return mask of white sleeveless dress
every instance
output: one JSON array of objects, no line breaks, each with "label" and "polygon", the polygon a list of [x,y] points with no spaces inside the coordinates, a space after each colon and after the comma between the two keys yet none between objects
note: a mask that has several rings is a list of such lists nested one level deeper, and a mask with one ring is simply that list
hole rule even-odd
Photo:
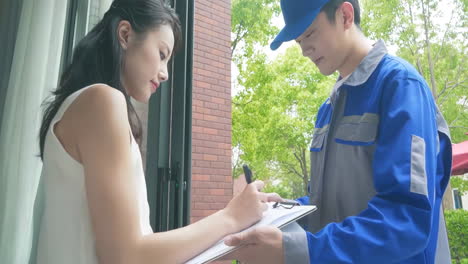
[{"label": "white sleeveless dress", "polygon": [[[39,233],[37,259],[37,264],[97,264],[94,238],[87,201],[84,170],[81,164],[75,160],[67,153],[54,133],[53,128],[56,123],[60,121],[65,111],[83,91],[92,86],[88,86],[70,95],[62,104],[52,122],[47,133],[44,148],[43,167],[42,174],[44,186],[44,210]],[[138,202],[141,231],[143,235],[153,233],[149,221],[149,208],[147,200],[146,185],[139,148],[136,142],[132,137],[131,147],[133,160],[134,175],[138,182]]]}]

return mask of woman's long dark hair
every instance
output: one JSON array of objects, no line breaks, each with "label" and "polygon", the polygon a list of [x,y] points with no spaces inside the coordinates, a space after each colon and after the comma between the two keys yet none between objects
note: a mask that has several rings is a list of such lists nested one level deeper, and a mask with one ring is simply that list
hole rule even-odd
[{"label": "woman's long dark hair", "polygon": [[61,76],[58,88],[53,93],[54,99],[46,103],[39,136],[40,142],[40,155],[43,160],[45,139],[50,125],[58,110],[66,98],[73,93],[87,86],[97,83],[104,83],[122,92],[125,96],[127,103],[128,117],[132,133],[139,145],[142,137],[141,123],[121,82],[121,72],[123,64],[123,51],[118,40],[117,30],[120,21],[125,20],[131,24],[133,30],[138,34],[143,34],[162,25],[170,25],[174,35],[174,51],[180,45],[181,37],[181,29],[180,22],[174,10],[159,0],[114,0],[110,8],[105,14],[103,19],[75,46],[71,64],[67,66]]}]

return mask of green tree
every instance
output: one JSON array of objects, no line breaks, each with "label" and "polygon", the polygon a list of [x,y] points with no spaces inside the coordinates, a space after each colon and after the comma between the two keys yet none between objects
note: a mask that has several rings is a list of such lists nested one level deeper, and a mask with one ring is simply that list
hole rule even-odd
[{"label": "green tree", "polygon": [[463,175],[459,175],[457,176],[452,176],[450,180],[450,181],[452,188],[457,189],[460,195],[462,196],[468,194],[468,180]]},{"label": "green tree", "polygon": [[[239,65],[244,58],[248,58],[252,56],[256,47],[266,46],[271,38],[278,33],[279,29],[270,23],[273,16],[277,16],[280,12],[279,1],[275,0],[232,0],[231,5],[231,30],[232,34],[231,51],[233,58],[237,63]],[[240,51],[236,53],[239,49]]]},{"label": "green tree", "polygon": [[444,212],[449,240],[452,262],[457,264],[462,263],[468,263],[468,211],[464,210],[448,210]]},{"label": "green tree", "polygon": [[[297,195],[303,195],[308,177],[308,156],[307,141],[299,144],[299,140],[305,141],[306,133],[310,133],[313,128],[313,122],[308,123],[309,131],[303,131],[304,127],[301,121],[291,122],[291,117],[297,114],[296,110],[303,112],[303,106],[297,107],[294,102],[285,102],[289,100],[301,100],[305,97],[304,92],[291,96],[292,92],[287,93],[285,89],[271,88],[275,78],[283,83],[287,80],[295,82],[294,78],[288,75],[273,62],[269,61],[266,55],[258,50],[265,49],[271,39],[278,33],[279,29],[271,23],[272,18],[280,14],[279,0],[232,0],[232,39],[231,48],[234,64],[240,73],[234,85],[235,90],[244,89],[233,100],[233,174],[235,178],[242,173],[241,163],[249,163],[253,169],[255,176],[267,182],[266,190],[277,192],[285,197]],[[284,104],[277,107],[269,107],[278,103]],[[316,109],[307,117],[312,118]],[[294,55],[299,55],[297,48]],[[297,56],[304,62],[302,56]],[[275,68],[275,72],[269,71]],[[303,129],[298,132],[297,128]]]},{"label": "green tree", "polygon": [[374,39],[383,39],[389,44],[397,48],[396,54],[412,63],[425,78],[429,85],[440,110],[449,124],[453,142],[468,140],[465,134],[468,130],[468,76],[466,64],[467,56],[467,4],[467,0],[391,0],[387,1],[371,0],[362,0],[363,10],[362,25],[364,33]]},{"label": "green tree", "polygon": [[[251,165],[257,178],[264,179],[268,183],[267,190],[277,192],[287,197],[302,196],[306,194],[309,176],[309,151],[308,147],[314,126],[314,119],[318,108],[328,95],[328,91],[333,83],[333,79],[321,75],[312,64],[309,59],[302,56],[299,46],[295,45],[287,49],[285,53],[273,61],[269,61],[266,55],[259,52],[247,62],[245,68],[241,69],[239,76],[239,83],[244,89],[233,98],[233,145],[240,153],[240,160]],[[241,173],[239,163],[234,169],[234,176]]]}]

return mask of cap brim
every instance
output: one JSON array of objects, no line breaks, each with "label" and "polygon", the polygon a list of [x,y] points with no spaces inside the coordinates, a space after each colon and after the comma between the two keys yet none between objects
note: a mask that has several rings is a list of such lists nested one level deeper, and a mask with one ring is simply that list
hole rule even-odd
[{"label": "cap brim", "polygon": [[306,16],[294,24],[287,24],[279,33],[275,38],[270,45],[271,50],[275,50],[279,48],[283,42],[285,42],[298,38],[313,22],[320,11],[321,10],[317,10],[308,16]]}]

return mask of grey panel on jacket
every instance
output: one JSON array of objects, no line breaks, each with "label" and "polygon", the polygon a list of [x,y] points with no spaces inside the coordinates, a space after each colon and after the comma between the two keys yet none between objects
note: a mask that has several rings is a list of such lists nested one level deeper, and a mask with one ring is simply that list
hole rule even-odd
[{"label": "grey panel on jacket", "polygon": [[327,125],[321,128],[316,128],[314,131],[313,137],[314,139],[312,140],[311,149],[321,149],[322,145],[323,145],[323,141],[326,135],[326,132],[328,132],[329,126]]},{"label": "grey panel on jacket", "polygon": [[283,234],[283,240],[284,264],[290,264],[309,263],[308,245],[306,233],[302,227],[295,222],[294,222],[282,228]]},{"label": "grey panel on jacket", "polygon": [[361,116],[356,115],[352,116],[344,116],[341,120],[336,133],[336,138],[341,139],[345,141],[360,142],[367,143],[375,141],[375,136],[377,132],[379,121],[379,115],[370,113],[366,113]]},{"label": "grey panel on jacket", "polygon": [[410,190],[411,192],[421,194],[426,196],[428,195],[427,178],[426,170],[425,165],[426,167],[425,148],[425,142],[423,138],[413,135],[412,134],[411,153],[411,185]]},{"label": "grey panel on jacket", "polygon": [[438,235],[438,241],[436,250],[435,263],[440,264],[447,264],[451,263],[451,256],[449,246],[448,239],[442,205],[441,203],[440,211],[440,215]]},{"label": "grey panel on jacket", "polygon": [[[368,113],[361,116],[352,116],[344,117],[343,113],[347,95],[345,91],[341,91],[336,102],[332,102],[335,108],[333,118],[337,120],[326,127],[329,131],[323,134],[314,134],[311,147],[322,150],[311,153],[311,161],[314,165],[311,169],[311,189],[310,200],[311,204],[317,205],[317,210],[308,217],[307,224],[309,231],[316,232],[323,228],[326,224],[333,222],[340,222],[349,216],[355,215],[367,208],[367,203],[376,193],[373,182],[372,162],[376,144],[363,144],[375,141],[379,119],[377,115]],[[344,142],[339,143],[334,139],[340,139],[354,143],[348,144]],[[363,145],[355,145],[356,142]],[[325,178],[327,184],[323,184]],[[338,160],[341,162],[333,162]]]}]

